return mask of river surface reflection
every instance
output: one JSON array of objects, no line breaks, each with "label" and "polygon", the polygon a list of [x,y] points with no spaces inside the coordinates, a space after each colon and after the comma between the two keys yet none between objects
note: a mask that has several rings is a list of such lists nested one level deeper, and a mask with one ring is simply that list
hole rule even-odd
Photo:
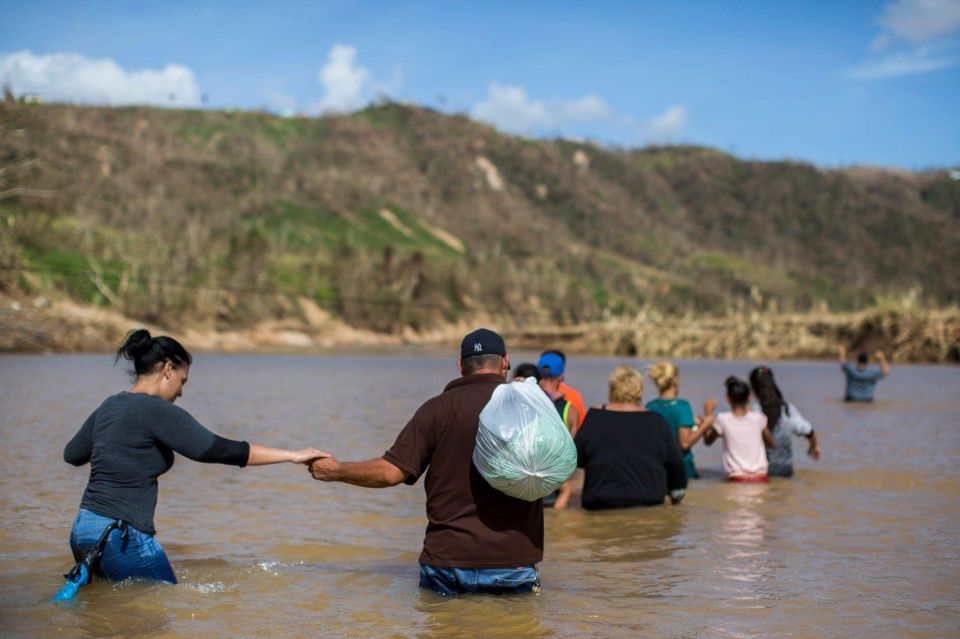
[{"label": "river surface reflection", "polygon": [[[422,484],[379,491],[314,482],[302,468],[286,465],[242,470],[181,459],[161,480],[156,528],[181,583],[173,586],[133,582],[92,584],[70,604],[49,603],[71,561],[66,537],[89,472],[62,463],[62,447],[103,397],[129,387],[125,372],[105,356],[0,356],[0,435],[5,453],[0,469],[0,632],[3,637],[296,637],[320,634],[333,637],[634,637],[638,636],[721,637],[939,637],[960,635],[960,428],[960,369],[901,365],[880,386],[876,405],[848,406],[839,401],[842,377],[835,363],[785,362],[773,367],[786,394],[815,426],[824,452],[820,463],[803,458],[803,441],[797,442],[797,476],[765,486],[722,483],[719,447],[694,449],[705,478],[693,483],[682,505],[606,512],[547,511],[542,593],[527,596],[443,598],[417,590],[417,563],[425,522]],[[416,408],[456,374],[454,356],[238,356],[200,354],[180,405],[223,436],[288,447],[315,445],[348,460],[381,455]],[[682,395],[698,405],[708,395],[721,396],[726,374],[745,376],[754,362],[681,361]],[[607,374],[620,359],[582,358],[572,360],[567,376],[589,403],[604,401]],[[517,353],[514,362],[532,359],[532,354]]]}]

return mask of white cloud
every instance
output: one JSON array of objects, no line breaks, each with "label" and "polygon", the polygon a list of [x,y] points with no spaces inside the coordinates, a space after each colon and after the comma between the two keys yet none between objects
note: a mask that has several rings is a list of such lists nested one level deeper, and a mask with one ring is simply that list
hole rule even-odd
[{"label": "white cloud", "polygon": [[489,86],[487,98],[473,107],[470,114],[476,119],[485,121],[503,130],[524,134],[548,131],[554,132],[568,125],[577,123],[606,121],[614,118],[614,113],[602,99],[594,95],[588,95],[573,101],[556,101],[546,102],[529,98],[523,87],[494,84]]},{"label": "white cloud", "polygon": [[658,143],[671,142],[683,134],[689,121],[689,113],[684,105],[676,105],[667,109],[661,114],[647,121],[647,136],[650,141]]},{"label": "white cloud", "polygon": [[611,118],[613,113],[609,106],[601,99],[594,95],[588,95],[576,100],[562,103],[558,109],[560,118],[564,121],[573,122],[603,121]]},{"label": "white cloud", "polygon": [[324,89],[324,94],[317,107],[322,113],[339,113],[348,112],[360,108],[365,104],[370,74],[368,70],[357,63],[357,51],[354,46],[338,44],[333,46],[328,54],[327,61],[319,71],[318,78]]},{"label": "white cloud", "polygon": [[169,64],[159,70],[125,70],[110,58],[93,59],[74,53],[57,53],[37,56],[28,50],[0,56],[0,83],[9,85],[15,94],[37,94],[50,101],[119,105],[124,104],[148,104],[166,106],[198,106],[201,94],[192,70],[182,65]]},{"label": "white cloud", "polygon": [[620,131],[626,138],[641,143],[667,143],[673,141],[685,132],[689,119],[689,114],[685,106],[675,105],[642,125],[632,115],[616,112],[601,98],[592,94],[570,101],[547,101],[531,99],[523,87],[495,84],[489,86],[487,98],[472,108],[471,115],[474,119],[485,121],[504,131],[528,135],[544,134],[559,135],[567,139],[584,139],[568,131],[571,126],[581,124],[598,124],[609,129]]},{"label": "white cloud", "polygon": [[895,37],[910,44],[917,45],[951,35],[960,30],[960,0],[895,0],[885,6],[879,19],[879,23],[887,31],[878,37],[875,46],[888,46]]},{"label": "white cloud", "polygon": [[847,73],[850,77],[860,80],[877,80],[908,75],[922,74],[954,66],[958,63],[956,57],[942,53],[938,49],[932,47],[921,47],[887,55],[877,59],[867,61],[849,69]]},{"label": "white cloud", "polygon": [[885,5],[878,20],[883,30],[872,40],[871,47],[874,53],[871,58],[845,71],[846,76],[859,80],[876,80],[927,73],[957,65],[956,42],[953,36],[960,32],[960,0],[892,0]]},{"label": "white cloud", "polygon": [[487,99],[475,105],[470,114],[475,118],[485,121],[504,130],[526,133],[537,127],[549,127],[554,125],[544,103],[530,100],[522,87],[494,85],[489,86]]}]

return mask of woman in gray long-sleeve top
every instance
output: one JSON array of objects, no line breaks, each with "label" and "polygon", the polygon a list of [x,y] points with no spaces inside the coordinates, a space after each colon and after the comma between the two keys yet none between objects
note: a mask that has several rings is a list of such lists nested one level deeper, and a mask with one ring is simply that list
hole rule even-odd
[{"label": "woman in gray long-sleeve top", "polygon": [[104,541],[102,556],[93,568],[100,576],[116,580],[139,577],[177,583],[165,552],[156,540],[153,518],[157,500],[158,476],[172,468],[175,452],[195,461],[239,466],[272,464],[282,462],[304,463],[326,454],[312,447],[293,451],[225,439],[209,431],[184,410],[174,405],[186,384],[192,357],[176,340],[166,336],[152,337],[148,331],[141,329],[129,334],[116,356],[133,361],[136,382],[132,389],[107,398],[88,418],[64,450],[64,461],[77,466],[90,463],[90,475],[70,537],[71,550],[78,561],[89,555],[106,529],[116,522],[120,527],[108,533]]}]

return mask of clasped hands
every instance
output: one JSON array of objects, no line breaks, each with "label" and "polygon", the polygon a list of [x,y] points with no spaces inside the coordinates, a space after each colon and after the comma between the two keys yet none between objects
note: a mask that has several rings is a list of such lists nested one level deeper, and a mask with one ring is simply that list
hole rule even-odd
[{"label": "clasped hands", "polygon": [[313,448],[307,448],[299,451],[294,451],[294,458],[290,461],[303,464],[307,467],[314,479],[325,481],[332,481],[332,473],[339,465],[339,461],[331,454],[321,450]]},{"label": "clasped hands", "polygon": [[295,463],[306,465],[314,479],[325,481],[332,481],[332,474],[339,466],[339,461],[332,455],[322,450],[311,447],[293,451],[289,461]]}]

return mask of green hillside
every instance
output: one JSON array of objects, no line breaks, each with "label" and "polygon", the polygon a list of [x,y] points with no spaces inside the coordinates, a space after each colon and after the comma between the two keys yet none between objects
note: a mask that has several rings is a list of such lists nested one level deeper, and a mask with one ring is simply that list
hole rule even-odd
[{"label": "green hillside", "polygon": [[389,102],[349,116],[312,119],[284,118],[258,113],[6,104],[0,110],[0,286],[34,293],[64,292],[82,303],[112,306],[137,319],[178,324],[188,320],[232,327],[301,313],[296,298],[309,297],[352,324],[377,330],[425,329],[462,318],[477,308],[515,323],[570,323],[631,314],[647,306],[668,314],[721,314],[749,303],[801,310],[827,305],[834,310],[856,310],[887,296],[918,295],[931,306],[957,303],[960,275],[960,183],[943,170],[919,173],[865,168],[825,170],[803,163],[745,161],[707,148],[675,147],[617,150],[586,144],[509,137],[468,119]]}]

